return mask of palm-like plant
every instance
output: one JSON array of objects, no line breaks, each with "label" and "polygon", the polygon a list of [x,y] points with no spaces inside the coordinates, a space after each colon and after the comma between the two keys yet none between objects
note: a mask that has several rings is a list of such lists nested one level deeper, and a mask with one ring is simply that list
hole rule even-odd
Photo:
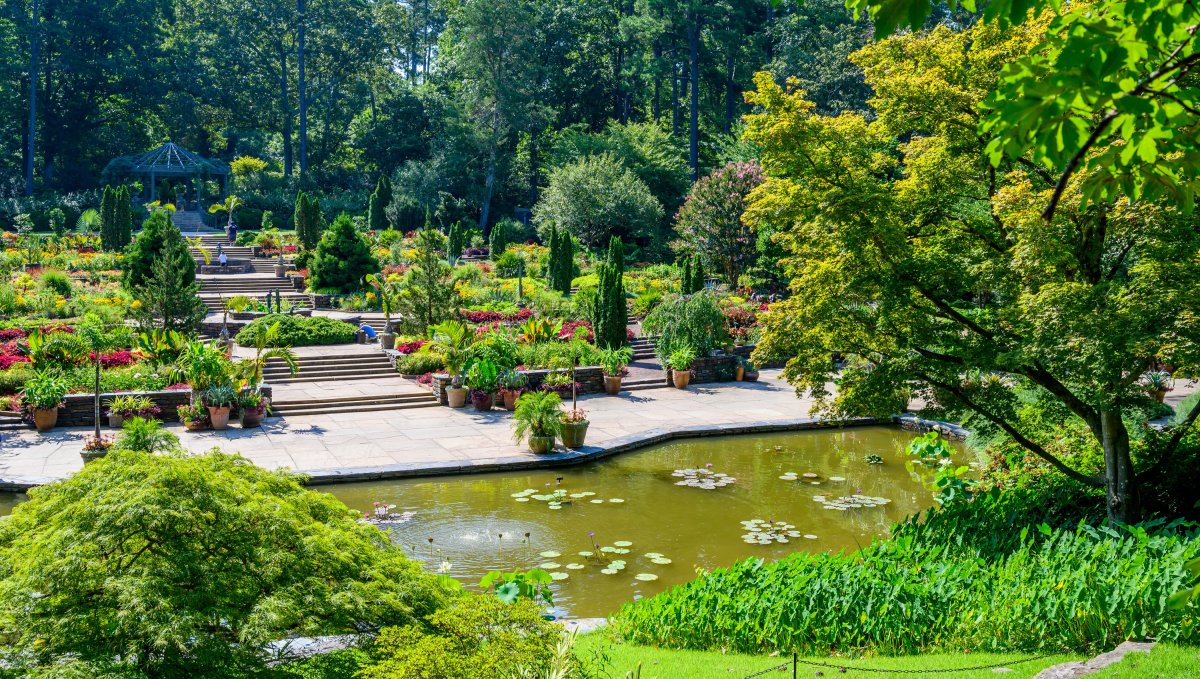
[{"label": "palm-like plant", "polygon": [[101,217],[99,211],[94,209],[88,209],[82,212],[77,220],[76,227],[79,233],[84,234],[98,232],[101,221]]},{"label": "palm-like plant", "polygon": [[474,335],[470,328],[460,321],[454,320],[449,320],[432,327],[433,349],[443,355],[446,365],[447,372],[452,378],[455,386],[459,385],[461,372],[467,358],[467,353],[474,341]]},{"label": "palm-like plant", "polygon": [[222,203],[214,203],[209,207],[208,212],[212,214],[226,213],[228,217],[227,226],[232,226],[235,211],[242,205],[242,201],[235,195],[230,195]]},{"label": "palm-like plant", "polygon": [[242,359],[235,367],[236,374],[255,394],[260,390],[266,363],[271,360],[280,360],[286,363],[292,376],[298,372],[298,356],[290,346],[274,346],[277,342],[280,331],[280,322],[276,321],[264,332],[257,335],[255,345],[255,355],[251,358]]},{"label": "palm-like plant", "polygon": [[552,391],[532,391],[524,394],[518,399],[513,413],[514,433],[514,440],[519,442],[530,436],[535,437],[547,437],[557,435],[561,428],[560,408],[562,404],[561,397]]},{"label": "palm-like plant", "polygon": [[387,280],[387,278],[376,274],[368,274],[365,281],[376,290],[381,305],[381,309],[385,317],[385,324],[384,331],[390,333],[392,328],[391,315],[398,305],[400,294],[399,286]]}]

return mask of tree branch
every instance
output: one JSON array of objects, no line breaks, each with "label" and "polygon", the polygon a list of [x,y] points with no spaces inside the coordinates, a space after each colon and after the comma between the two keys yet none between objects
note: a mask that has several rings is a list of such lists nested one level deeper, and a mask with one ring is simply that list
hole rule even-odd
[{"label": "tree branch", "polygon": [[1156,475],[1173,455],[1181,441],[1200,415],[1200,399],[1188,413],[1184,420],[1173,428],[1172,435],[1159,458],[1153,465],[1136,476],[1138,480]]},{"label": "tree branch", "polygon": [[916,373],[919,378],[934,386],[951,393],[970,409],[984,417],[1003,430],[1020,445],[1033,453],[1070,478],[1089,486],[1096,487],[1102,487],[1102,482],[1100,478],[1088,476],[1068,466],[1061,460],[1047,451],[1040,445],[1024,436],[1010,423],[974,402],[960,387],[938,380],[929,375],[922,373]]}]

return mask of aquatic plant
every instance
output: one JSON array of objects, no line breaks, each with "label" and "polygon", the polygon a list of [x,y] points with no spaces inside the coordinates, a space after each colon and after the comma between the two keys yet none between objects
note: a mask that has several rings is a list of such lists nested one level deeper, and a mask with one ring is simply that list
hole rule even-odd
[{"label": "aquatic plant", "polygon": [[706,490],[714,490],[735,483],[737,479],[720,472],[711,471],[711,463],[707,463],[704,468],[690,469],[678,469],[673,471],[672,476],[682,478],[674,485],[691,487]]}]

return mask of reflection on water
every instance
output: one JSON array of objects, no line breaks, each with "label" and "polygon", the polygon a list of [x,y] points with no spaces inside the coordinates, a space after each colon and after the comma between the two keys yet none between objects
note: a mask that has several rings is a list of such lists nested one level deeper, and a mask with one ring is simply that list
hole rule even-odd
[{"label": "reflection on water", "polygon": [[[357,510],[370,511],[374,502],[394,503],[396,512],[414,511],[413,519],[389,529],[395,539],[432,568],[448,567],[450,574],[467,583],[475,583],[490,569],[524,569],[554,563],[567,578],[553,583],[556,603],[567,616],[606,616],[628,599],[651,595],[692,578],[696,569],[725,566],[750,555],[774,560],[791,552],[852,549],[885,532],[892,523],[931,504],[929,496],[904,470],[902,450],[913,435],[888,426],[696,439],[670,443],[579,467],[555,470],[388,481],[320,487]],[[754,519],[791,523],[802,536],[766,545],[746,542],[743,522]],[[735,483],[711,490],[681,486],[673,470],[705,468],[737,478]],[[856,494],[890,499],[886,505],[839,510],[813,500],[814,496],[832,498]],[[565,489],[567,502],[554,510],[542,497]],[[884,465],[868,464],[862,460],[867,453],[882,456]],[[625,564],[610,575],[601,571],[615,560]],[[670,564],[657,563],[645,554],[661,554]],[[538,492],[534,497],[514,498],[529,488]],[[595,552],[593,557],[580,557],[579,551]],[[794,471],[796,480],[778,478]]]},{"label": "reflection on water", "polygon": [[[890,426],[704,438],[669,443],[582,466],[556,470],[386,481],[317,487],[364,513],[376,502],[396,505],[395,512],[414,512],[411,519],[389,529],[395,540],[434,570],[441,568],[472,586],[490,569],[526,569],[543,564],[556,564],[555,601],[561,614],[580,617],[604,616],[615,611],[624,601],[657,593],[694,577],[696,568],[719,568],[751,555],[774,560],[792,552],[853,549],[886,532],[891,524],[932,504],[929,495],[905,472],[903,450],[914,435]],[[767,544],[746,540],[747,520],[790,523],[801,536]],[[734,477],[736,482],[709,490],[677,485],[683,478],[671,475],[679,469],[703,469]],[[839,510],[812,499],[820,495],[828,500],[856,494],[891,500],[888,504]],[[8,513],[25,495],[0,493],[0,516]],[[564,489],[566,502],[554,510],[548,501],[531,498],[548,495]],[[862,458],[868,454],[881,456],[883,465],[867,464]]]}]

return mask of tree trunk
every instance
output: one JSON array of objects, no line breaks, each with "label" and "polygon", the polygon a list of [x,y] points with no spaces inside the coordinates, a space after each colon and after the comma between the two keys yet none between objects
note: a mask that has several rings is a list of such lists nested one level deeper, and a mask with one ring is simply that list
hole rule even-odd
[{"label": "tree trunk", "polygon": [[698,180],[698,114],[699,110],[698,91],[698,78],[699,44],[700,40],[699,29],[699,16],[695,10],[691,10],[689,14],[688,35],[690,71],[689,69],[690,105],[689,130],[689,163],[692,181]]},{"label": "tree trunk", "polygon": [[36,127],[36,91],[37,87],[40,43],[39,29],[40,17],[40,5],[39,0],[33,0],[32,7],[30,41],[29,105],[26,146],[25,170],[25,191],[27,196],[32,196],[34,191],[34,170]]},{"label": "tree trunk", "polygon": [[278,45],[280,60],[280,89],[282,121],[281,130],[283,146],[284,175],[290,178],[293,174],[293,158],[291,145],[292,129],[292,124],[290,104],[288,97],[287,66],[287,56],[282,41]]},{"label": "tree trunk", "polygon": [[1128,433],[1119,409],[1106,409],[1099,412],[1105,463],[1105,480],[1108,517],[1110,521],[1125,523],[1135,523],[1140,517],[1140,505],[1134,472],[1130,454],[1130,445]]},{"label": "tree trunk", "polygon": [[299,157],[300,173],[302,177],[306,176],[308,168],[307,153],[307,106],[305,60],[305,35],[306,13],[305,0],[297,0],[298,26],[298,96],[299,118]]},{"label": "tree trunk", "polygon": [[671,67],[672,83],[672,95],[671,103],[672,125],[672,136],[678,136],[681,123],[681,113],[679,104],[681,93],[681,76],[674,60],[675,51],[673,49],[673,54]]},{"label": "tree trunk", "polygon": [[738,87],[735,76],[735,45],[729,45],[727,49],[726,60],[726,80],[725,113],[724,131],[727,135],[731,132],[735,111],[736,98],[738,94]]}]

